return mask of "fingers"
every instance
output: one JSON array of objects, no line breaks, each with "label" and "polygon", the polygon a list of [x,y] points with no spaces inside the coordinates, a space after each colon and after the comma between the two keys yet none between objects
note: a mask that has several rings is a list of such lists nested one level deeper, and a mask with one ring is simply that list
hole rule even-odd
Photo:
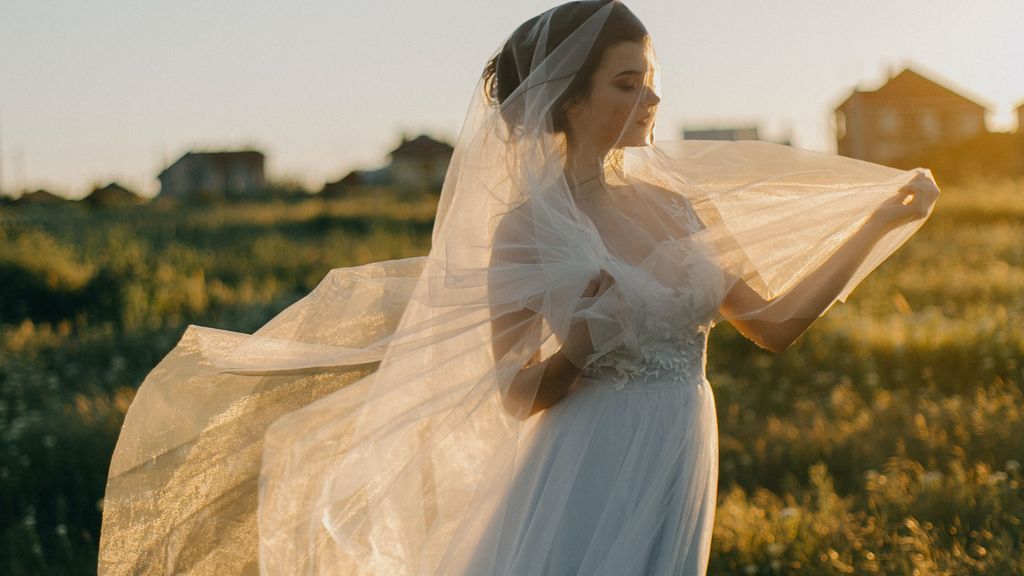
[{"label": "fingers", "polygon": [[888,201],[899,208],[905,208],[909,216],[913,219],[925,215],[937,198],[939,190],[933,179],[922,173],[918,173],[912,180],[900,188],[898,193]]},{"label": "fingers", "polygon": [[921,217],[925,216],[938,197],[939,190],[934,181],[926,176],[919,174],[919,178],[915,178],[911,183],[911,196],[909,200],[906,204],[914,209],[916,216]]},{"label": "fingers", "polygon": [[927,199],[931,199],[935,197],[939,194],[939,189],[933,179],[922,173],[918,173],[909,185],[916,194],[924,197]]},{"label": "fingers", "polygon": [[601,269],[596,277],[591,279],[581,296],[585,298],[601,296],[605,291],[615,283],[614,277],[604,269]]},{"label": "fingers", "polygon": [[604,269],[601,269],[599,276],[599,286],[596,295],[599,296],[603,294],[609,288],[615,283],[614,277]]},{"label": "fingers", "polygon": [[918,172],[910,181],[905,184],[892,196],[887,199],[876,209],[876,213],[890,225],[895,226],[921,219],[927,216],[939,194],[939,190],[933,179],[924,173]]},{"label": "fingers", "polygon": [[585,289],[581,295],[582,298],[588,298],[593,297],[597,295],[600,284],[599,279],[595,278],[590,281]]}]

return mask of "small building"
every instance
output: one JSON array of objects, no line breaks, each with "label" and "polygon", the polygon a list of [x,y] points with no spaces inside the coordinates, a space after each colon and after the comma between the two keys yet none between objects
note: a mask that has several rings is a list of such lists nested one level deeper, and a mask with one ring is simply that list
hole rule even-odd
[{"label": "small building", "polygon": [[834,127],[839,155],[887,165],[899,164],[902,159],[917,155],[927,149],[942,145],[949,145],[964,141],[986,131],[985,122],[987,107],[909,68],[905,68],[876,89],[868,91],[854,90],[834,111]]},{"label": "small building", "polygon": [[436,140],[426,135],[421,135],[410,140],[403,137],[401,144],[390,153],[391,160],[388,169],[390,182],[397,187],[406,189],[417,188],[439,189],[443,183],[454,150],[450,144]]},{"label": "small building", "polygon": [[[727,127],[714,127],[683,129],[683,140],[706,140],[729,141],[754,140],[765,140],[759,136],[759,129],[757,125],[747,125],[749,126]],[[791,141],[787,139],[777,142],[781,144],[790,145]]]},{"label": "small building", "polygon": [[745,126],[743,127],[726,127],[710,128],[684,129],[683,134],[683,140],[711,140],[728,141],[751,140],[758,140],[758,126]]},{"label": "small building", "polygon": [[25,193],[14,202],[19,205],[58,204],[68,202],[67,198],[62,197],[40,188],[34,191]]},{"label": "small building", "polygon": [[339,180],[326,182],[320,192],[321,197],[326,198],[337,198],[345,196],[351,190],[363,185],[365,180],[364,176],[365,172],[358,170],[353,170]]},{"label": "small building", "polygon": [[265,159],[263,153],[253,150],[242,150],[238,151],[224,151],[188,152],[157,175],[160,182],[160,196],[173,198],[194,195],[218,197],[233,196],[244,196],[264,189],[266,184],[264,171]]},{"label": "small building", "polygon": [[1022,102],[1016,107],[1015,112],[1016,110],[1017,126],[1016,133],[1024,135],[1024,102]]},{"label": "small building", "polygon": [[325,198],[339,198],[344,196],[356,189],[381,185],[387,185],[389,182],[389,171],[387,167],[374,170],[353,170],[339,180],[326,182],[320,192],[321,196]]},{"label": "small building", "polygon": [[111,182],[103,187],[96,187],[82,200],[89,205],[96,206],[135,205],[145,203],[146,199],[134,192],[122,186],[116,182]]}]

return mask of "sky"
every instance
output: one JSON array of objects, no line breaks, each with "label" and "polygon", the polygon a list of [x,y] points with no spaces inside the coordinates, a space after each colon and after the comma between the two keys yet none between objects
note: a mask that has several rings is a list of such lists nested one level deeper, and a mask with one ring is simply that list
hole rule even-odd
[{"label": "sky", "polygon": [[[424,133],[455,141],[484,63],[518,24],[555,4],[536,0],[438,0],[432,3],[389,0],[220,1],[0,0],[0,190],[15,195],[41,187],[75,199],[113,180],[148,196],[158,193],[157,172],[189,150],[255,148],[264,152],[269,179],[298,181],[313,191],[355,169],[380,168],[403,137]],[[830,112],[855,89],[874,89],[907,65],[988,107],[990,130],[1014,130],[1013,108],[1024,101],[1024,12],[1018,0],[867,0],[840,2],[833,0],[738,1],[625,0],[649,29],[661,68],[662,96],[655,138],[680,139],[684,128],[757,125],[764,139],[788,139],[799,148],[835,152]]]}]

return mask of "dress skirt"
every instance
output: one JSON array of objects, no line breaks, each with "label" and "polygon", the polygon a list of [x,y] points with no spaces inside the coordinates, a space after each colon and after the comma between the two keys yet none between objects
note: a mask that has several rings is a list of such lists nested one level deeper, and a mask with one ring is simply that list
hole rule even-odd
[{"label": "dress skirt", "polygon": [[469,566],[459,569],[459,573],[472,575],[621,576],[702,575],[706,573],[716,499],[718,447],[714,401],[710,385],[701,374],[681,379],[678,374],[614,383],[613,373],[605,377],[600,374],[585,374],[572,394],[537,416],[541,420],[530,430],[525,452],[519,457],[510,488],[484,529]]}]

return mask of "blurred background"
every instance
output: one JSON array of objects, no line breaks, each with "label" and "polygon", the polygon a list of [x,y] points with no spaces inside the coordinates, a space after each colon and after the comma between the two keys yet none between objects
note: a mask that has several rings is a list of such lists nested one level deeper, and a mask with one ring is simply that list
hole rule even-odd
[{"label": "blurred background", "polygon": [[[514,27],[552,5],[540,1],[412,3],[271,2],[67,3],[2,0],[0,9],[0,572],[14,574],[94,573],[107,468],[124,415],[139,384],[192,323],[250,333],[309,291],[333,268],[427,253],[439,189],[483,65]],[[627,3],[649,27],[662,69],[657,139],[761,139],[903,168],[930,167],[943,191],[932,217],[915,237],[781,356],[761,351],[724,323],[712,335],[709,378],[716,388],[721,434],[721,473],[711,574],[1024,574],[1024,443],[1024,33],[1024,9],[1008,0],[976,4],[942,1],[837,3],[635,0]]]}]

